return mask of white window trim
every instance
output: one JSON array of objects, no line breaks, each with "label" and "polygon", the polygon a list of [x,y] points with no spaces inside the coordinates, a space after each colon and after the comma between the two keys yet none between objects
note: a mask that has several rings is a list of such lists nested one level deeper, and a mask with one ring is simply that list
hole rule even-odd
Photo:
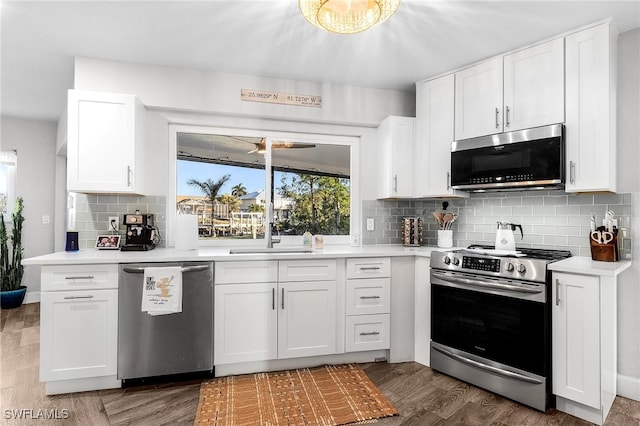
[{"label": "white window trim", "polygon": [[[324,245],[346,245],[359,246],[361,225],[360,202],[359,164],[360,155],[359,151],[360,137],[356,136],[301,133],[286,131],[243,129],[212,126],[173,124],[169,123],[168,186],[166,212],[166,220],[165,243],[167,247],[175,247],[175,237],[174,233],[176,212],[175,203],[177,188],[177,133],[199,133],[246,137],[265,137],[271,139],[289,139],[307,143],[322,144],[345,145],[350,147],[350,235],[340,236],[332,235],[324,237]],[[263,239],[251,240],[199,240],[199,247],[265,246],[267,242]],[[302,245],[302,236],[282,236],[282,245]],[[270,186],[266,186],[265,191],[265,197],[270,197]]]}]

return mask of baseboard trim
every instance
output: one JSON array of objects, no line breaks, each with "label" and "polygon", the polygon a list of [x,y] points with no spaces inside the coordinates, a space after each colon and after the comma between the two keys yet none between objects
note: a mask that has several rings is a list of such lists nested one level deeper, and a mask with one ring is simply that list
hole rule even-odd
[{"label": "baseboard trim", "polygon": [[35,303],[39,303],[41,299],[40,295],[40,291],[32,292],[27,291],[25,298],[23,302],[25,304]]},{"label": "baseboard trim", "polygon": [[640,401],[640,378],[632,377],[620,374],[617,374],[617,394],[620,396],[638,401]]}]

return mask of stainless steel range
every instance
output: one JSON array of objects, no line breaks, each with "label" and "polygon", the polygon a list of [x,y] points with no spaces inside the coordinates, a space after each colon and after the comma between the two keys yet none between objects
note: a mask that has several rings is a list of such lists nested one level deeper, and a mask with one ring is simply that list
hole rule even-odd
[{"label": "stainless steel range", "polygon": [[551,390],[551,345],[550,290],[551,274],[546,268],[549,263],[572,256],[568,251],[517,248],[516,253],[493,250],[492,246],[473,245],[466,249],[431,253],[431,368],[442,372],[542,411],[554,406]]}]

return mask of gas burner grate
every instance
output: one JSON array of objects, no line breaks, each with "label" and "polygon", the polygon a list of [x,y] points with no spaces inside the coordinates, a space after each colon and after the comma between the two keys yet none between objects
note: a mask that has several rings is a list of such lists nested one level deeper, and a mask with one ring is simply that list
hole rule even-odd
[{"label": "gas burner grate", "polygon": [[[518,251],[525,255],[525,258],[537,259],[549,261],[555,261],[567,258],[572,256],[570,251],[564,250],[541,249],[516,247],[516,251]],[[468,247],[470,249],[480,249],[491,250],[495,247],[491,245],[473,244]]]}]

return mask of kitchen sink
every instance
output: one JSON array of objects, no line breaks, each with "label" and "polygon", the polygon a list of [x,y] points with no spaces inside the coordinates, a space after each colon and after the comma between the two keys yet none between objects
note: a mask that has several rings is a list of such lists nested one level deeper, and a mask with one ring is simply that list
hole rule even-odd
[{"label": "kitchen sink", "polygon": [[313,252],[312,248],[306,247],[290,247],[282,246],[284,247],[262,248],[258,247],[252,248],[236,248],[230,249],[230,254],[281,254],[285,253],[286,254],[309,253]]}]

